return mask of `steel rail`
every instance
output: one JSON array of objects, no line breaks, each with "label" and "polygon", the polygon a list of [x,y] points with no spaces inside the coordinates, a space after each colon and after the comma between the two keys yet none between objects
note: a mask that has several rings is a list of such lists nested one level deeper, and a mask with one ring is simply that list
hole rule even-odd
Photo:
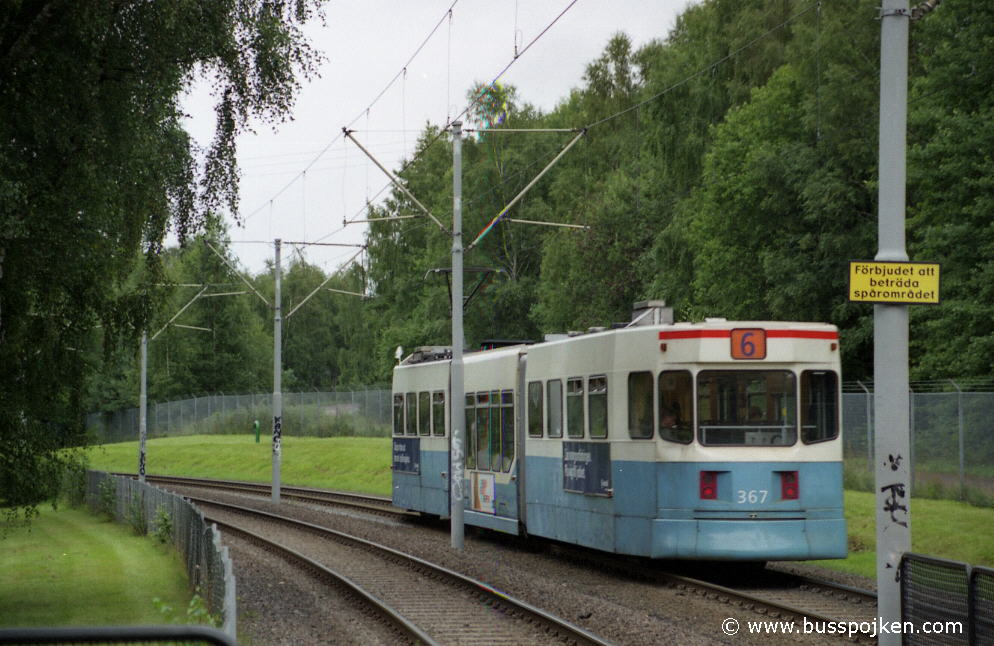
[{"label": "steel rail", "polygon": [[[235,535],[240,535],[265,549],[320,575],[329,578],[337,585],[345,589],[347,593],[357,596],[363,604],[373,609],[396,628],[410,637],[412,643],[433,646],[442,646],[412,622],[404,617],[388,604],[366,590],[346,576],[294,550],[281,545],[245,528],[212,517],[211,522]],[[219,506],[224,503],[211,503]]]},{"label": "steel rail", "polygon": [[[389,498],[365,494],[301,487],[281,487],[283,497],[304,502],[333,506],[341,506],[398,518],[417,518],[421,516],[417,513],[393,507]],[[183,486],[199,487],[268,496],[270,491],[269,486],[264,484],[241,481],[231,481],[175,476],[147,476],[146,479],[153,482]],[[129,473],[119,475],[135,477]]]},{"label": "steel rail", "polygon": [[[427,572],[452,584],[483,596],[490,604],[502,606],[513,612],[517,612],[557,633],[567,642],[579,646],[613,646],[612,642],[607,641],[569,622],[487,584],[447,568],[384,545],[328,528],[264,511],[204,499],[190,498],[192,503],[218,507],[234,512],[256,516],[315,533],[323,537],[354,546],[360,547],[383,557],[393,559],[410,568]],[[225,523],[210,517],[209,513],[204,515],[220,525]]]},{"label": "steel rail", "polygon": [[[796,619],[807,619],[825,624],[844,625],[869,621],[864,619],[857,619],[851,614],[847,616],[840,613],[825,614],[821,612],[792,605],[782,600],[772,598],[769,590],[751,592],[723,585],[709,581],[669,572],[656,572],[653,578],[670,586],[693,592],[725,603],[734,604],[744,609],[775,618],[792,617]],[[873,601],[872,612],[876,619],[876,596],[868,591],[803,576],[783,573],[786,578],[792,577],[804,582],[798,589],[803,589],[804,585],[821,588],[834,594],[843,593],[849,600],[850,604],[858,604],[868,599]],[[852,641],[863,643],[877,643],[876,639],[867,635],[860,634],[852,636]]]}]

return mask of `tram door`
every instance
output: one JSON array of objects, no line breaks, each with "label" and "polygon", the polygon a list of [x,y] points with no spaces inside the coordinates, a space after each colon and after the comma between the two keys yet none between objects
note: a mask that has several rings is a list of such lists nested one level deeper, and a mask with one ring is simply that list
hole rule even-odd
[{"label": "tram door", "polygon": [[500,357],[499,366],[487,371],[486,379],[467,378],[464,408],[466,435],[465,455],[466,477],[466,523],[518,534],[518,471],[516,427],[518,355]]}]

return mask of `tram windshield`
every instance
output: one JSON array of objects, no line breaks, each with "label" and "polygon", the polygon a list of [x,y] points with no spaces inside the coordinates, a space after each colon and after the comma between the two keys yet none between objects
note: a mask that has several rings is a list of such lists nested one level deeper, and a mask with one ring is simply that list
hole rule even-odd
[{"label": "tram windshield", "polygon": [[697,377],[698,420],[699,440],[703,445],[722,446],[782,446],[795,444],[797,436],[796,378],[792,372],[784,370],[746,371],[709,370],[700,372]]}]

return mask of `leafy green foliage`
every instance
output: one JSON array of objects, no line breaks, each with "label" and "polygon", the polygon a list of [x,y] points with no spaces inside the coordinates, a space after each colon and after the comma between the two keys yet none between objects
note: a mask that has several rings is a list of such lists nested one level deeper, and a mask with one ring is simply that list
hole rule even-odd
[{"label": "leafy green foliage", "polygon": [[[56,449],[82,443],[83,383],[94,364],[95,328],[100,325],[107,357],[121,363],[114,350],[122,340],[131,348],[162,302],[151,286],[162,281],[162,244],[171,230],[183,241],[218,218],[219,209],[238,210],[235,138],[248,127],[249,118],[271,122],[286,117],[299,85],[297,74],[312,75],[318,58],[302,37],[301,24],[319,14],[318,0],[192,2],[188,0],[168,0],[148,3],[87,3],[9,2],[0,8],[0,209],[0,430],[0,506],[21,513],[45,497],[59,467]],[[213,80],[218,125],[212,144],[201,152],[183,129],[182,97],[201,74]],[[122,381],[107,388],[121,400]]]},{"label": "leafy green foliage", "polygon": [[128,502],[126,514],[126,519],[132,530],[138,536],[145,536],[148,532],[148,518],[145,505],[144,494],[132,497]]},{"label": "leafy green foliage", "polygon": [[117,491],[115,481],[111,478],[104,478],[98,485],[96,506],[99,513],[112,520],[116,517]]},{"label": "leafy green foliage", "polygon": [[[490,338],[523,339],[629,319],[632,301],[665,298],[685,321],[711,316],[829,321],[841,326],[845,377],[862,380],[872,375],[872,308],[846,300],[846,262],[875,255],[879,21],[871,0],[847,4],[754,0],[706,0],[686,8],[671,33],[636,49],[624,34],[614,35],[574,89],[546,114],[508,85],[470,87],[466,98],[483,97],[469,113],[467,125],[495,128],[585,128],[584,137],[509,211],[509,218],[586,226],[590,229],[554,229],[502,221],[465,254],[467,294],[485,269],[496,270],[465,307],[466,345]],[[228,283],[241,290],[241,280],[202,243],[207,240],[231,261],[215,209],[233,205],[233,138],[249,115],[284,115],[296,85],[291,70],[310,71],[314,58],[298,35],[312,4],[246,3],[247,12],[231,15],[227,2],[196,9],[197,26],[170,1],[117,15],[76,6],[64,15],[31,15],[27,5],[5,11],[37,49],[37,29],[53,21],[68,45],[29,58],[19,42],[0,32],[0,82],[0,104],[15,116],[0,126],[2,140],[20,143],[0,150],[0,268],[1,414],[6,422],[0,476],[5,504],[29,504],[35,493],[7,478],[43,482],[53,467],[41,456],[79,441],[79,411],[116,409],[137,402],[137,329],[158,330],[197,290],[152,287],[160,283]],[[994,7],[978,0],[946,4],[912,27],[908,234],[912,260],[943,262],[943,304],[912,310],[912,373],[918,378],[989,377],[994,367],[994,249],[993,82]],[[450,344],[449,275],[451,239],[426,217],[372,223],[363,258],[332,277],[286,248],[283,281],[285,315],[321,285],[371,296],[362,299],[321,289],[283,324],[284,388],[288,390],[388,383],[397,347]],[[206,392],[267,391],[272,385],[272,311],[255,296],[203,298],[175,322],[210,332],[170,327],[150,346],[149,392],[152,402]],[[463,240],[470,242],[570,141],[570,133],[502,135],[476,132],[463,141]],[[399,177],[442,223],[452,221],[451,137],[428,123]],[[199,67],[220,76],[218,138],[199,167],[179,126],[175,98]],[[64,112],[24,111],[16,101],[64,81],[50,101]],[[369,212],[372,218],[421,213],[398,191]],[[267,298],[273,294],[274,269],[246,278]],[[161,251],[162,232],[170,228],[181,234],[181,249]],[[150,38],[148,52],[116,41],[139,35]],[[83,35],[107,32],[118,21],[127,28],[100,41]],[[150,87],[135,86],[135,73],[148,67]],[[79,60],[65,61],[70,43],[81,47]],[[153,19],[166,21],[164,31],[146,34]]]},{"label": "leafy green foliage", "polygon": [[152,524],[153,528],[152,533],[155,538],[160,544],[165,545],[171,542],[173,535],[173,525],[172,516],[165,505],[159,505],[156,509]]}]

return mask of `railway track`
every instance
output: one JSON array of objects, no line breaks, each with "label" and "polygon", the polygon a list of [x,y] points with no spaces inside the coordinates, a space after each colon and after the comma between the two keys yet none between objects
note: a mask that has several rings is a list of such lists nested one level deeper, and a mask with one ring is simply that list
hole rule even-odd
[{"label": "railway track", "polygon": [[[851,634],[850,626],[873,621],[877,618],[877,598],[873,592],[813,577],[767,569],[738,567],[734,564],[700,567],[693,565],[687,567],[662,564],[647,569],[643,560],[622,557],[608,562],[607,569],[624,572],[626,576],[651,581],[714,601],[757,615],[756,620],[794,621],[800,625],[805,619],[816,625],[822,634],[838,635],[845,626],[848,634],[842,635],[855,642],[876,643],[875,637]],[[570,547],[561,549],[589,565],[605,567],[604,555]]]},{"label": "railway track", "polygon": [[[225,531],[241,537],[342,587],[385,620],[390,622],[412,642],[431,644],[492,645],[544,645],[557,641],[585,646],[606,646],[610,643],[583,629],[479,581],[383,545],[343,533],[269,512],[194,497],[190,500],[205,509],[205,516]],[[279,533],[279,543],[266,537]]]},{"label": "railway track", "polygon": [[876,618],[876,595],[868,591],[808,577],[778,572],[758,571],[754,580],[721,583],[709,578],[697,578],[669,572],[657,572],[655,576],[659,582],[709,598],[774,620],[793,621],[799,625],[807,619],[823,634],[838,634],[863,643],[877,643],[875,637],[856,634],[859,624],[873,622]]},{"label": "railway track", "polygon": [[[807,576],[770,570],[725,569],[721,572],[699,572],[653,565],[647,568],[644,559],[608,559],[611,564],[606,569],[624,572],[626,576],[643,580],[648,579],[662,586],[695,595],[708,601],[726,604],[742,620],[810,621],[819,623],[822,633],[827,632],[827,626],[848,626],[850,622],[870,622],[876,617],[876,596],[871,592]],[[414,517],[418,515],[391,507],[388,498],[285,486],[282,490],[284,497],[304,502],[339,506],[399,517]],[[199,487],[268,497],[269,486],[252,483],[229,483],[207,479],[148,476],[150,480],[161,484],[188,487]],[[589,566],[605,569],[605,555],[601,553],[559,546],[558,551]],[[853,636],[852,641],[875,643],[875,639],[864,636]],[[212,501],[191,498],[199,504],[217,504]]]},{"label": "railway track", "polygon": [[[419,518],[419,514],[393,507],[390,498],[365,494],[292,486],[281,486],[280,491],[281,498],[307,503],[339,507],[396,518]],[[260,496],[269,496],[271,492],[271,485],[239,481],[228,481],[200,478],[172,476],[146,475],[146,481],[167,486],[206,488],[213,490]],[[134,478],[134,474],[116,474]]]}]

